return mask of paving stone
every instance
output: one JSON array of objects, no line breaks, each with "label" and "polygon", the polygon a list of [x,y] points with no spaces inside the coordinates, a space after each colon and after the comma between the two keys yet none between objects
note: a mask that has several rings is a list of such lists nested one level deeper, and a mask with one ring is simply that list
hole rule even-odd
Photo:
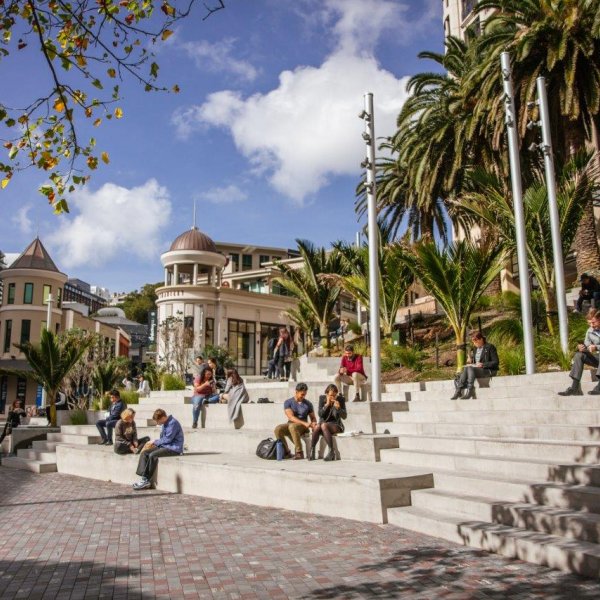
[{"label": "paving stone", "polygon": [[313,600],[333,598],[441,598],[485,600],[544,598],[588,600],[600,598],[600,583],[460,546],[398,528],[181,495],[172,495],[152,490],[136,493],[126,486],[51,473],[42,475],[0,467],[0,509],[5,527],[0,538],[0,599],[13,600],[20,598],[62,599],[105,598],[121,600],[198,599],[309,598]]}]

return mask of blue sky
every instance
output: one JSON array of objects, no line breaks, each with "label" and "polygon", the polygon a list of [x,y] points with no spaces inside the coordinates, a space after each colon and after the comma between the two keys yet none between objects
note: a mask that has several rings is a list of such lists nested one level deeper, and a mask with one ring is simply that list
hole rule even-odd
[{"label": "blue sky", "polygon": [[[128,291],[162,278],[160,255],[177,235],[191,226],[194,199],[197,205],[197,226],[217,241],[295,247],[294,238],[307,238],[322,246],[338,239],[352,240],[360,226],[354,212],[354,190],[361,173],[359,164],[363,157],[362,124],[358,117],[366,90],[374,92],[377,136],[392,135],[396,116],[404,101],[407,77],[432,66],[416,57],[419,50],[443,50],[440,0],[227,0],[227,8],[202,21],[203,9],[199,3],[191,17],[179,24],[173,36],[160,48],[161,84],[180,84],[181,94],[148,94],[130,80],[122,84],[124,117],[93,130],[99,149],[109,152],[112,162],[96,171],[85,191],[70,199],[71,214],[55,217],[37,190],[44,177],[33,170],[17,175],[0,195],[0,250],[20,253],[38,232],[60,268],[71,276],[117,291]],[[47,75],[38,68],[34,53],[3,62],[3,103],[17,104]]]}]

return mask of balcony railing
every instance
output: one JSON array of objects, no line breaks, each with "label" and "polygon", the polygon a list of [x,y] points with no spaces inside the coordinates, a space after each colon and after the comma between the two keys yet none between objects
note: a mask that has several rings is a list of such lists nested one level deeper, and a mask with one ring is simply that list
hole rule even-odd
[{"label": "balcony railing", "polygon": [[478,0],[462,0],[462,19],[463,21],[472,13],[478,2]]}]

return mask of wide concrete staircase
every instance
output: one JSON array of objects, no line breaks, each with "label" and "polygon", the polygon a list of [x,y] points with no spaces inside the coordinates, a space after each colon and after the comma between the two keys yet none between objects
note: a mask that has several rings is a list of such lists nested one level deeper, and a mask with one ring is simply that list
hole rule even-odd
[{"label": "wide concrete staircase", "polygon": [[[268,395],[276,404],[244,404],[241,418],[235,423],[228,422],[226,405],[211,405],[203,411],[201,429],[191,429],[191,398],[185,393],[153,393],[151,398],[141,400],[136,417],[140,435],[159,435],[149,419],[157,406],[164,408],[184,424],[186,447],[185,455],[161,460],[156,480],[157,489],[394,525],[506,555],[594,577],[600,577],[600,397],[563,398],[556,394],[569,383],[565,373],[495,378],[477,390],[477,400],[450,401],[452,382],[387,384],[381,403],[350,403],[346,430],[360,435],[336,438],[337,449],[342,460],[331,463],[302,461],[263,461],[253,455],[259,440],[272,435],[274,425],[283,421],[281,399],[289,397],[294,384],[271,383],[268,394],[258,381],[251,397]],[[117,457],[110,448],[61,443],[56,446],[58,472],[130,484],[134,480],[137,456]],[[64,435],[94,435],[93,426],[61,429]],[[310,383],[309,398],[314,401],[328,380]],[[590,390],[594,384],[586,382],[583,389]]]},{"label": "wide concrete staircase", "polygon": [[[595,577],[600,577],[600,396],[562,397],[556,395],[569,381],[564,373],[492,379],[488,388],[477,389],[477,400],[450,401],[452,382],[428,383],[425,390],[413,384],[388,388],[389,397],[410,393],[410,411],[394,412],[392,424],[377,423],[377,431],[398,435],[398,448],[381,450],[380,458],[385,463],[430,469],[434,479],[434,488],[411,492],[411,507],[392,508],[388,512],[388,522],[401,527],[509,556]],[[594,384],[586,383],[583,389],[590,390]]]}]

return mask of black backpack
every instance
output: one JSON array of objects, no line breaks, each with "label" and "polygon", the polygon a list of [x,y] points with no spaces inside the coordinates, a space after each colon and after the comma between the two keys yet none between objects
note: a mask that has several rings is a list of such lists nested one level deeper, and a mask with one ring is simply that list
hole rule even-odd
[{"label": "black backpack", "polygon": [[276,440],[270,438],[266,438],[260,442],[258,446],[256,451],[256,455],[260,458],[270,460],[276,460]]}]

